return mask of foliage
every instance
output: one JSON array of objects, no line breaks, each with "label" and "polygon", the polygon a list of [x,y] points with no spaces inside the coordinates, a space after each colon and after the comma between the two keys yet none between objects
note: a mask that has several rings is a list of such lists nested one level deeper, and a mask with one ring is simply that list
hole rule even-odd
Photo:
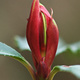
[{"label": "foliage", "polygon": [[[18,52],[16,50],[5,44],[0,42],[0,55],[7,56],[11,57],[17,60],[21,63],[27,68],[31,75],[33,79],[34,80],[35,80],[36,74],[33,69],[32,67],[26,59]],[[67,52],[72,54],[73,55],[79,55],[80,57],[79,53],[80,55],[80,42],[74,43],[72,44],[68,44],[65,42],[60,38],[59,41],[58,49],[56,55],[57,56],[65,52],[66,53]],[[80,79],[80,65],[72,65],[68,66],[64,65],[59,65],[61,66],[55,66],[52,70],[50,74],[48,79],[46,80],[52,80],[56,73],[60,71],[72,73],[74,75],[78,78]],[[15,39],[16,47],[20,48],[19,49],[23,51],[25,50],[28,51],[26,50],[31,51],[29,47],[27,42],[26,37],[22,37],[16,36]]]}]

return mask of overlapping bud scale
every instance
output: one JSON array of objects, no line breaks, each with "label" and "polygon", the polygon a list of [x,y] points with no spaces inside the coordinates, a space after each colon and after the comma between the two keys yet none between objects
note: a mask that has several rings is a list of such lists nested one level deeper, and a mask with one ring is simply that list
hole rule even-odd
[{"label": "overlapping bud scale", "polygon": [[28,43],[31,49],[32,53],[33,61],[37,71],[38,76],[42,76],[44,78],[48,77],[49,73],[50,73],[50,69],[55,56],[58,44],[59,33],[58,30],[57,26],[54,20],[45,7],[40,3],[39,4],[39,0],[33,0],[32,6],[31,9],[30,16],[28,20],[26,35]]}]

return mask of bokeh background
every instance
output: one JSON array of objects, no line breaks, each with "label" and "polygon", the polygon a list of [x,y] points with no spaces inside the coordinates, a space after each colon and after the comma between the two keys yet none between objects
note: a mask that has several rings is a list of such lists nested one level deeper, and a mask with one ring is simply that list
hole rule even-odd
[{"label": "bokeh background", "polygon": [[[31,6],[32,0],[0,0],[0,42],[3,42],[19,51],[19,50],[15,48],[13,42],[13,38],[15,35],[24,36],[25,36],[26,32],[27,19],[29,15]],[[59,34],[67,43],[71,43],[75,42],[80,41],[80,0],[40,0],[41,3],[45,5],[49,12],[51,12],[50,9],[51,8],[52,8],[54,13],[53,16],[56,21],[57,24],[59,29]],[[17,61],[11,58],[7,57],[0,56],[0,80],[32,80],[32,79],[29,73],[23,65],[22,65]],[[53,63],[53,67],[55,65],[60,65],[64,64],[69,65],[76,64],[80,64],[80,59],[74,56],[73,58],[70,56],[66,54],[62,55],[61,55],[57,57],[56,57]],[[71,74],[61,72],[57,74],[56,75],[54,79],[55,80],[80,80]],[[31,54],[29,52],[25,51],[24,52],[20,52],[33,66]]]}]

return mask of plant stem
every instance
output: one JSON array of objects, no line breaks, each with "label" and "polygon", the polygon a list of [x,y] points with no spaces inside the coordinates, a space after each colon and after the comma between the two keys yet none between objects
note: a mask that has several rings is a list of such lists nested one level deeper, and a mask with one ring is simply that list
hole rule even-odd
[{"label": "plant stem", "polygon": [[59,69],[54,67],[50,73],[50,74],[47,80],[52,80],[54,77],[56,73],[60,71]]},{"label": "plant stem", "polygon": [[20,60],[16,59],[25,66],[31,75],[33,80],[36,80],[37,77],[35,72],[33,68],[29,62],[25,59],[24,60]]}]

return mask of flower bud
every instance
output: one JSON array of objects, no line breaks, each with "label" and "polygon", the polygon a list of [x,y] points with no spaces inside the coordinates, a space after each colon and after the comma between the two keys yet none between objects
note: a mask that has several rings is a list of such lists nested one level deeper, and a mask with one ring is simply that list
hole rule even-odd
[{"label": "flower bud", "polygon": [[58,30],[57,26],[53,18],[52,17],[52,13],[51,11],[51,16],[45,7],[40,3],[39,4],[39,0],[33,0],[32,6],[31,8],[30,17],[29,17],[27,26],[26,35],[28,43],[32,52],[33,61],[36,68],[37,72],[38,75],[44,77],[42,78],[48,77],[49,73],[50,73],[50,69],[55,56],[58,44],[59,33]]}]

